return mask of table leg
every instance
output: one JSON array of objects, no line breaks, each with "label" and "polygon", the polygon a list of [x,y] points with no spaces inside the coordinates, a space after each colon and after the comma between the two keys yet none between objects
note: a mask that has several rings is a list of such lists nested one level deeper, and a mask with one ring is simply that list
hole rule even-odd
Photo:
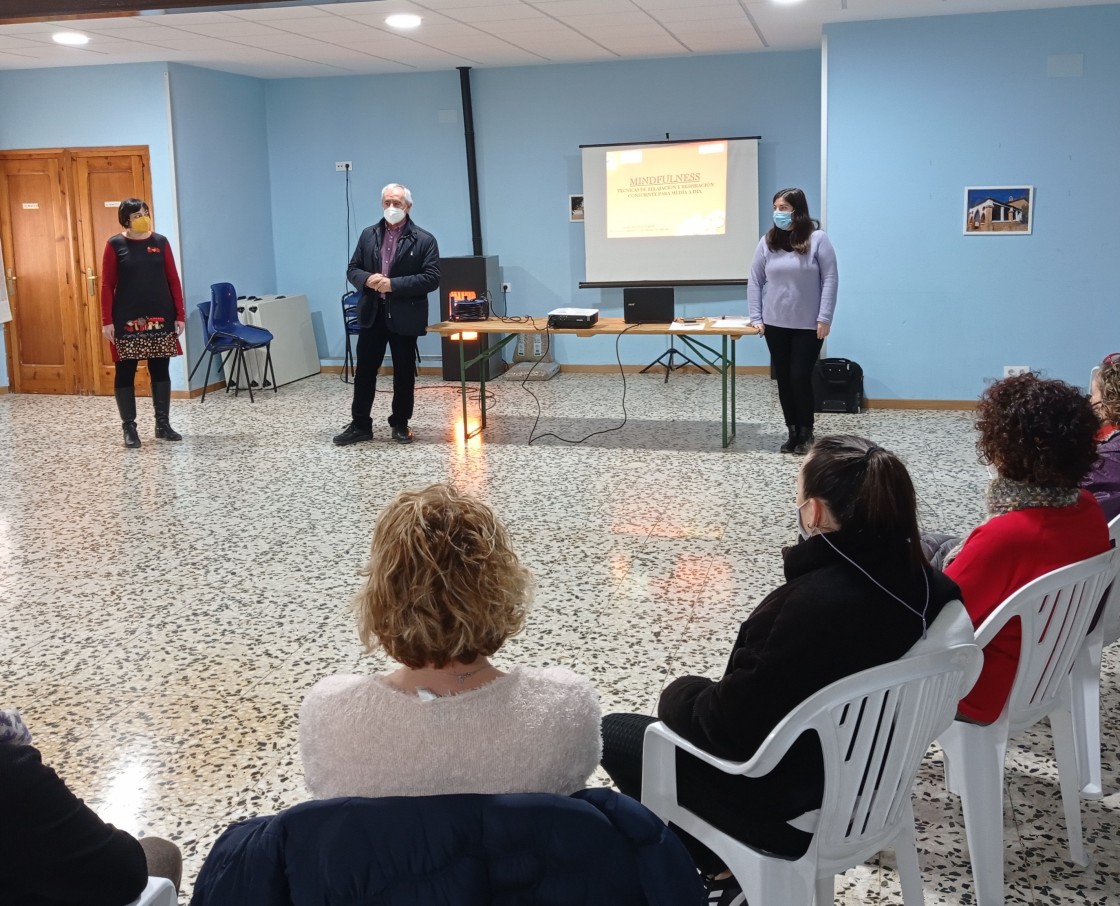
[{"label": "table leg", "polygon": [[461,396],[464,442],[467,442],[470,438],[468,426],[467,407],[467,382],[466,378],[467,372],[465,357],[465,343],[461,341],[458,344],[459,350],[460,366]]},{"label": "table leg", "polygon": [[734,439],[737,433],[736,389],[737,376],[736,363],[737,337],[731,337],[731,344],[731,435]]},{"label": "table leg", "polygon": [[727,448],[729,444],[728,429],[728,334],[722,334],[722,348],[720,368],[721,376],[722,430],[722,448]]},{"label": "table leg", "polygon": [[486,375],[489,369],[489,355],[483,360],[478,362],[480,373],[479,389],[480,395],[480,431],[486,427],[487,421]]}]

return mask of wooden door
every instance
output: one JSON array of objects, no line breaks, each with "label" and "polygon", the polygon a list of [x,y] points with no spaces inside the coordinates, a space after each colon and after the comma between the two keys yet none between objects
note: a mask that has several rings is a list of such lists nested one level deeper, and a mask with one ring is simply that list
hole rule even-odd
[{"label": "wooden door", "polygon": [[[103,337],[100,299],[102,262],[106,241],[121,230],[117,215],[120,201],[128,197],[150,198],[146,149],[118,149],[108,153],[73,151],[73,172],[75,176],[74,211],[77,265],[81,283],[80,302],[80,317],[86,342],[83,351],[87,366],[83,369],[88,376],[88,392],[109,396],[113,393],[114,370],[109,344]],[[138,395],[151,394],[146,367],[137,371],[136,390]]]},{"label": "wooden door", "polygon": [[12,391],[28,393],[79,393],[81,327],[77,314],[72,268],[72,239],[69,221],[64,160],[61,152],[19,154],[10,152],[0,156],[0,239],[3,243],[13,321],[6,325],[6,342]]},{"label": "wooden door", "polygon": [[[113,367],[109,344],[101,335],[100,274],[105,241],[121,229],[116,215],[119,201],[130,196],[151,199],[147,147],[129,147],[0,152],[0,240],[3,244],[14,321],[5,326],[10,380],[13,392],[72,393],[110,395],[113,391]],[[151,392],[146,369],[139,369],[136,386],[139,394]]]}]

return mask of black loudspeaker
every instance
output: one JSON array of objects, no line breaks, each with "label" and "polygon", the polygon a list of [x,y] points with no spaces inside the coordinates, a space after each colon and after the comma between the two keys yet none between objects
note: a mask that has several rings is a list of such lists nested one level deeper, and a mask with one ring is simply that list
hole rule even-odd
[{"label": "black loudspeaker", "polygon": [[[440,259],[440,321],[451,321],[451,293],[474,293],[477,299],[488,293],[491,299],[500,294],[500,272],[497,256],[461,256]],[[460,381],[460,343],[464,343],[465,359],[470,360],[500,341],[503,335],[480,333],[475,340],[452,340],[447,336],[441,337],[442,376],[444,380]],[[485,378],[489,381],[500,376],[506,368],[501,355],[496,355],[484,362],[467,368],[466,380],[479,381],[482,377],[482,365],[486,366]],[[469,333],[470,327],[468,322],[463,330]]]},{"label": "black loudspeaker", "polygon": [[623,289],[624,315],[624,322],[631,324],[649,323],[666,324],[673,322],[675,311],[675,289],[671,287],[628,287]]}]

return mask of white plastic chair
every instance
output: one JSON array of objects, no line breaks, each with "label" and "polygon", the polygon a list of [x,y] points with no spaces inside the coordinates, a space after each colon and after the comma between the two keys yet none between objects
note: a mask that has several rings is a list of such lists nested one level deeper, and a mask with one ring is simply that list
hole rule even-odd
[{"label": "white plastic chair", "polygon": [[[981,658],[977,645],[965,643],[908,657],[841,679],[803,701],[775,727],[748,763],[735,763],[710,755],[656,722],[647,728],[644,740],[642,801],[659,816],[691,834],[719,855],[743,888],[748,904],[797,904],[825,906],[834,902],[834,876],[891,845],[895,849],[906,906],[922,906],[923,894],[916,849],[911,790],[923,756],[933,739],[954,719],[957,703],[979,673]],[[824,796],[809,847],[800,859],[790,860],[767,855],[719,831],[677,802],[675,750],[681,749],[727,773],[751,777],[765,776],[776,766],[794,742],[806,731],[815,731],[820,738],[825,768]]]},{"label": "white plastic chair", "polygon": [[[1115,560],[1115,571],[1106,585],[1105,597],[1099,619],[1089,632],[1084,646],[1074,663],[1071,679],[1074,742],[1078,752],[1081,798],[1095,800],[1103,799],[1100,750],[1100,681],[1103,648],[1120,639],[1120,573],[1120,556]],[[1120,516],[1116,516],[1109,524],[1110,537],[1116,547],[1120,547]]]},{"label": "white plastic chair", "polygon": [[1081,831],[1078,754],[1074,746],[1070,700],[1070,668],[1085,642],[1088,626],[1115,565],[1116,551],[1110,551],[1053,571],[1027,584],[1001,603],[976,631],[976,643],[983,648],[1015,616],[1021,620],[1022,644],[1018,667],[1008,700],[998,720],[986,726],[956,720],[938,739],[945,753],[946,787],[961,797],[978,906],[1003,906],[1003,771],[1008,738],[1049,716],[1051,723],[1072,861],[1080,865],[1088,864]]},{"label": "white plastic chair", "polygon": [[171,881],[165,878],[149,877],[147,885],[137,900],[133,901],[129,906],[178,906],[178,896],[174,886]]}]

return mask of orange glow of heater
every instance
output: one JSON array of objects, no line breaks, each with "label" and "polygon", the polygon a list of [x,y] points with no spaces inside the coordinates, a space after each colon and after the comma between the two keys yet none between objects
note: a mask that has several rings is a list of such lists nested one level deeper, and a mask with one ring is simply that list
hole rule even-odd
[{"label": "orange glow of heater", "polygon": [[460,333],[454,333],[449,336],[450,341],[459,341],[470,342],[478,339],[478,335],[477,331],[465,331]]}]

